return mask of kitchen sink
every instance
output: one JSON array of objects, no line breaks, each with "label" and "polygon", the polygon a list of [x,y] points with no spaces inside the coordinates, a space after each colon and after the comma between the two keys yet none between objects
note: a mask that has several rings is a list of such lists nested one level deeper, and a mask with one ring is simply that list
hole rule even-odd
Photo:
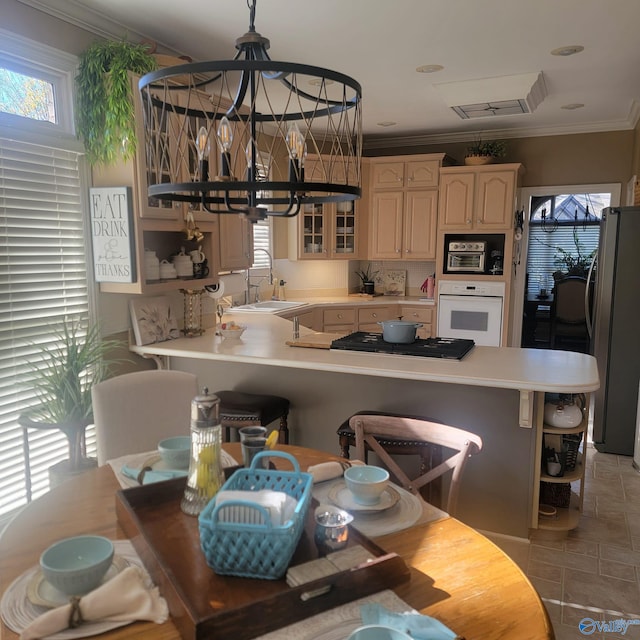
[{"label": "kitchen sink", "polygon": [[308,303],[304,302],[286,301],[272,300],[274,301],[264,301],[232,307],[229,311],[253,312],[274,313],[299,307],[305,306]]}]

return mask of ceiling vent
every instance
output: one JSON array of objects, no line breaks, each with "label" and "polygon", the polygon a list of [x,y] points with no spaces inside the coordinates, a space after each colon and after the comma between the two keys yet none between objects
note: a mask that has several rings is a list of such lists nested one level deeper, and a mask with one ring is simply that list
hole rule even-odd
[{"label": "ceiling vent", "polygon": [[435,84],[436,89],[440,92],[447,104],[463,119],[495,116],[516,115],[533,112],[546,96],[546,89],[542,73],[523,74],[457,82]]}]

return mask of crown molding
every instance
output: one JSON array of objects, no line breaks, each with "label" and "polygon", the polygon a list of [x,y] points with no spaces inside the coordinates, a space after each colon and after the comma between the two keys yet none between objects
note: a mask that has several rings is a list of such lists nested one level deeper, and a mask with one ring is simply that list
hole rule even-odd
[{"label": "crown molding", "polygon": [[123,39],[153,42],[168,52],[182,55],[184,54],[163,43],[151,38],[147,35],[134,30],[127,26],[85,6],[76,0],[16,0],[19,2],[103,38],[119,40]]},{"label": "crown molding", "polygon": [[611,121],[600,121],[577,125],[561,125],[541,127],[526,127],[514,129],[497,129],[489,131],[472,131],[426,134],[408,134],[400,136],[363,135],[363,146],[364,150],[404,147],[420,147],[428,145],[467,142],[479,134],[490,135],[492,139],[505,139],[583,134],[633,130],[640,120],[640,101],[633,101],[627,118],[623,120]]}]

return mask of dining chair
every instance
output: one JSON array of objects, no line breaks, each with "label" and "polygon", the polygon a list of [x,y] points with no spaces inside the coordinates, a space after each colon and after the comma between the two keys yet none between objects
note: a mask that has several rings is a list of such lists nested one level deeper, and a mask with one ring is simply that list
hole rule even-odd
[{"label": "dining chair", "polygon": [[102,465],[109,460],[123,455],[155,450],[159,441],[165,437],[190,434],[190,408],[192,399],[199,394],[197,377],[193,374],[179,371],[161,370],[151,370],[124,374],[103,381],[92,388],[92,399],[97,449],[98,464]]},{"label": "dining chair", "polygon": [[550,345],[552,349],[560,346],[577,347],[582,351],[588,351],[589,339],[586,319],[585,300],[585,294],[587,282],[585,278],[578,276],[569,276],[559,280],[555,284],[553,301],[551,307],[550,338]]},{"label": "dining chair", "polygon": [[[448,493],[445,510],[451,515],[455,514],[462,474],[469,458],[482,450],[482,439],[477,435],[459,428],[425,419],[379,414],[356,414],[350,418],[349,423],[355,434],[356,457],[364,461],[366,446],[376,453],[382,464],[386,466],[403,488],[421,497],[420,489],[451,471]],[[445,453],[442,461],[434,467],[411,479],[380,442],[387,438],[394,440],[406,440],[429,443],[440,446]]]}]

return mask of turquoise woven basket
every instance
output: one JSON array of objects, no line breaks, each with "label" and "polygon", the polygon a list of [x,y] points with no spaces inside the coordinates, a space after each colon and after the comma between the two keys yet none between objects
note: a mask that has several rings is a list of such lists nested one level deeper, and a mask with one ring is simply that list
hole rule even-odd
[{"label": "turquoise woven basket", "polygon": [[[199,515],[199,526],[201,546],[208,564],[217,574],[264,579],[279,579],[285,574],[300,539],[311,500],[312,477],[309,473],[301,472],[296,458],[284,452],[271,451],[257,454],[249,469],[239,469],[226,481],[221,490],[257,490],[268,489],[285,492],[298,501],[292,519],[280,526],[272,526],[267,510],[260,506],[247,501],[228,501],[218,506],[212,499]],[[233,506],[252,508],[261,514],[262,524],[246,524],[222,521],[220,511]],[[260,459],[278,457],[285,458],[291,462],[294,471],[255,468]]]}]

